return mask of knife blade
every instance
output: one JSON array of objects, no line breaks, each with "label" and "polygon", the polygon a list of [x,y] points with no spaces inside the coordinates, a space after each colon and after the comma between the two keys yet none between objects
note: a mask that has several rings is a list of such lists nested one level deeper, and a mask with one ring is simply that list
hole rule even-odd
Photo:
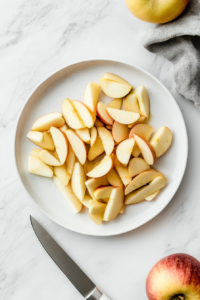
[{"label": "knife blade", "polygon": [[96,286],[89,278],[79,267],[61,247],[57,243],[41,225],[30,215],[31,224],[37,237],[42,245],[46,251],[56,264],[71,282],[85,299],[90,300],[109,300],[109,298],[99,290]]}]

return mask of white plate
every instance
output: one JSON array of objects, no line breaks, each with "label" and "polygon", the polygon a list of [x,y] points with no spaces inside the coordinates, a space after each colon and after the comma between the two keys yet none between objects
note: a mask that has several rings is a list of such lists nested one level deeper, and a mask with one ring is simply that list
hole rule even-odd
[{"label": "white plate", "polygon": [[[179,187],[181,181],[185,170],[187,160],[188,148],[187,132],[183,118],[177,103],[169,92],[158,80],[148,73],[140,68],[123,63],[114,61],[100,60],[93,60],[76,63],[60,70],[49,77],[38,86],[27,100],[21,112],[17,125],[15,139],[15,153],[17,168],[20,176],[25,188],[40,210],[47,216],[55,222],[68,229],[84,234],[100,236],[106,236],[120,234],[136,228],[147,222],[161,212],[170,201]],[[142,84],[147,88],[150,97],[151,113],[149,124],[157,130],[161,126],[167,126],[172,130],[174,138],[172,146],[165,155],[158,159],[154,167],[163,173],[168,179],[168,184],[154,201],[150,202],[145,201],[139,204],[125,207],[125,214],[119,216],[113,221],[98,226],[92,222],[85,208],[80,214],[72,213],[65,201],[63,197],[54,185],[53,180],[37,176],[28,173],[27,168],[28,156],[32,148],[37,148],[26,137],[27,132],[29,131],[33,122],[40,116],[47,113],[57,111],[61,111],[61,106],[63,99],[67,97],[82,101],[84,91],[87,84],[91,81],[98,82],[105,72],[110,72],[115,73],[124,78],[135,87]],[[101,93],[100,100],[107,103],[110,99]]]}]

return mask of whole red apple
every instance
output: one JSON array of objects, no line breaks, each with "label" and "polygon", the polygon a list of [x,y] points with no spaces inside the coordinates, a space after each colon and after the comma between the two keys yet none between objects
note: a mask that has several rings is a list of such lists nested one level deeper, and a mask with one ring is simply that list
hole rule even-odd
[{"label": "whole red apple", "polygon": [[166,257],[159,261],[151,270],[148,275],[146,282],[146,290],[147,296],[149,300],[200,300],[200,262],[193,257],[187,254],[182,253],[178,253]]}]

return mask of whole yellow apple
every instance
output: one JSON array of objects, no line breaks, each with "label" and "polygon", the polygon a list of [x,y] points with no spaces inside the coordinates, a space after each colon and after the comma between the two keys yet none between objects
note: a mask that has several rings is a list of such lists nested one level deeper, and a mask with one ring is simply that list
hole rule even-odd
[{"label": "whole yellow apple", "polygon": [[179,16],[184,10],[188,4],[189,0],[125,0],[128,7],[132,14],[136,16],[138,18],[144,21],[152,23],[165,23],[173,20]]}]

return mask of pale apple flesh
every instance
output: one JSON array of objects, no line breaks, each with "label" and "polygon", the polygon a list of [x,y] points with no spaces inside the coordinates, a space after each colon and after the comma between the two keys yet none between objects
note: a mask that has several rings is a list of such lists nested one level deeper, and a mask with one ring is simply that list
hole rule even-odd
[{"label": "pale apple flesh", "polygon": [[121,142],[117,147],[116,154],[119,161],[123,166],[127,166],[128,163],[130,159],[133,148],[135,143],[135,139],[133,138],[131,139],[127,139]]},{"label": "pale apple flesh", "polygon": [[129,174],[128,169],[127,167],[119,166],[115,166],[115,168],[124,185],[126,186],[130,183],[132,179]]},{"label": "pale apple flesh", "polygon": [[84,128],[86,127],[79,115],[75,109],[70,99],[67,98],[63,100],[62,106],[62,110],[66,123],[73,129],[79,129]]},{"label": "pale apple flesh", "polygon": [[73,170],[75,162],[75,155],[70,144],[69,145],[69,152],[67,157],[66,162],[67,171],[69,175],[72,175]]},{"label": "pale apple flesh", "polygon": [[90,130],[87,128],[83,128],[81,129],[77,129],[75,130],[77,135],[87,144],[90,144],[91,139],[90,134]]},{"label": "pale apple flesh", "polygon": [[106,177],[107,176],[102,176],[104,177],[97,178],[93,178],[86,181],[85,184],[87,188],[89,193],[93,199],[94,200],[98,200],[96,199],[95,199],[94,195],[94,191],[100,186],[104,186],[109,185],[108,181]]},{"label": "pale apple flesh", "polygon": [[97,200],[100,199],[104,199],[109,198],[113,188],[113,186],[101,186],[97,188],[94,192],[94,196]]},{"label": "pale apple flesh", "polygon": [[128,171],[130,176],[133,177],[151,168],[150,167],[142,158],[135,157],[137,158],[132,158],[128,166]]},{"label": "pale apple flesh", "polygon": [[156,198],[160,191],[159,189],[158,191],[157,191],[149,196],[145,198],[145,200],[150,201],[151,201]]},{"label": "pale apple flesh", "polygon": [[31,130],[36,131],[45,131],[49,130],[51,126],[60,127],[64,125],[65,121],[61,113],[57,112],[53,112],[55,113],[50,113],[42,116],[35,121],[32,126]]},{"label": "pale apple flesh", "polygon": [[83,103],[96,115],[96,108],[99,97],[100,91],[100,86],[99,84],[94,82],[90,82],[87,86],[85,91],[83,99]]},{"label": "pale apple flesh", "polygon": [[159,157],[165,153],[171,145],[172,143],[173,136],[171,131],[168,127],[164,126],[159,128],[150,141],[150,143],[153,147],[155,151],[156,155],[156,157]]},{"label": "pale apple flesh", "polygon": [[71,102],[78,114],[82,120],[85,126],[85,127],[90,128],[93,126],[96,118],[94,114],[87,106],[80,102],[75,100],[72,100]]},{"label": "pale apple flesh", "polygon": [[74,193],[79,200],[82,201],[84,198],[86,190],[86,186],[85,184],[86,178],[84,170],[84,167],[78,162],[76,162],[74,166],[74,167],[71,180],[71,186]]},{"label": "pale apple flesh", "polygon": [[91,133],[90,146],[92,147],[94,144],[97,138],[97,130],[95,126],[94,125],[91,129]]},{"label": "pale apple flesh", "polygon": [[53,176],[53,172],[52,169],[38,158],[30,155],[28,159],[28,171],[31,173],[35,175],[46,177],[51,177]]},{"label": "pale apple flesh", "polygon": [[119,123],[128,125],[129,124],[133,123],[139,119],[141,114],[132,112],[121,110],[116,109],[108,107],[106,109],[109,115],[113,120],[118,122]]},{"label": "pale apple flesh", "polygon": [[82,165],[84,164],[87,158],[87,152],[86,147],[84,143],[79,137],[79,136],[75,134],[72,130],[67,130],[66,133],[68,140],[75,154],[79,160]]},{"label": "pale apple flesh", "polygon": [[67,185],[69,183],[71,176],[67,171],[67,168],[65,164],[61,165],[63,166],[55,166],[53,170],[54,171],[54,175],[65,185]]},{"label": "pale apple flesh", "polygon": [[122,107],[123,99],[121,98],[116,98],[112,100],[111,100],[107,106],[108,107],[114,108],[117,109],[121,109]]},{"label": "pale apple flesh", "polygon": [[99,165],[96,166],[93,170],[86,174],[89,177],[93,178],[97,178],[101,177],[105,175],[113,168],[114,164],[114,154],[111,155],[107,157],[105,158],[107,159],[102,160]]},{"label": "pale apple flesh", "polygon": [[145,124],[135,124],[137,125],[133,126],[129,134],[129,138],[132,138],[134,133],[137,134],[138,134],[143,137],[147,140],[149,141],[152,133],[153,131],[153,127],[149,126],[151,125]]},{"label": "pale apple flesh", "polygon": [[122,181],[117,173],[114,168],[112,169],[111,169],[107,175],[106,174],[107,179],[110,184],[111,185],[115,187],[120,186],[118,187],[123,187],[123,185]]},{"label": "pale apple flesh", "polygon": [[182,253],[177,253],[168,256],[162,259],[156,263],[149,273],[146,280],[146,290],[147,296],[149,300],[161,299],[180,300],[200,300],[200,262],[196,259],[188,254]]},{"label": "pale apple flesh", "polygon": [[65,134],[60,130],[55,127],[51,127],[50,130],[51,135],[54,142],[54,143],[56,150],[58,156],[61,164],[65,164],[64,163],[67,157],[69,149],[68,145],[68,141]]},{"label": "pale apple flesh", "polygon": [[140,150],[141,151],[144,158],[144,159],[148,165],[152,165],[154,164],[156,160],[156,156],[155,151],[153,147],[146,139],[139,135],[135,133],[133,135]]},{"label": "pale apple flesh", "polygon": [[129,131],[128,127],[124,124],[121,124],[115,121],[114,121],[112,129],[113,140],[114,138],[115,142],[119,143],[128,138],[129,136]]},{"label": "pale apple flesh", "polygon": [[95,142],[91,148],[89,149],[88,154],[88,160],[91,161],[93,160],[104,152],[104,148],[101,140],[99,136],[97,136],[97,138]]},{"label": "pale apple flesh", "polygon": [[97,128],[99,136],[102,142],[103,147],[105,151],[108,156],[111,154],[112,154],[114,147],[114,142],[112,134],[111,135],[110,131],[103,127],[99,127]]},{"label": "pale apple flesh", "polygon": [[54,150],[55,147],[54,144],[53,140],[50,133],[48,132],[43,132],[31,131],[27,134],[27,138],[33,143],[39,147],[48,150]]},{"label": "pale apple flesh", "polygon": [[89,214],[94,215],[100,215],[104,214],[106,208],[106,204],[104,203],[99,202],[92,200],[90,201]]},{"label": "pale apple flesh", "polygon": [[114,74],[110,73],[105,73],[103,77],[100,80],[100,84],[103,91],[106,95],[112,98],[120,98],[125,96],[130,92],[133,87],[127,81],[120,77]]},{"label": "pale apple flesh", "polygon": [[[97,115],[98,115],[100,119],[104,124],[111,125],[113,124],[113,120],[109,114],[108,113],[106,109],[107,108],[106,104],[102,102],[98,102],[97,107]],[[96,126],[98,127],[97,124]]]},{"label": "pale apple flesh", "polygon": [[123,189],[120,187],[115,187],[117,188],[113,188],[108,202],[104,213],[104,221],[110,221],[114,219],[119,213],[123,205],[124,196]]},{"label": "pale apple flesh", "polygon": [[52,166],[61,166],[61,164],[59,160],[52,154],[49,151],[45,150],[41,150],[39,154],[40,159],[46,164]]}]

